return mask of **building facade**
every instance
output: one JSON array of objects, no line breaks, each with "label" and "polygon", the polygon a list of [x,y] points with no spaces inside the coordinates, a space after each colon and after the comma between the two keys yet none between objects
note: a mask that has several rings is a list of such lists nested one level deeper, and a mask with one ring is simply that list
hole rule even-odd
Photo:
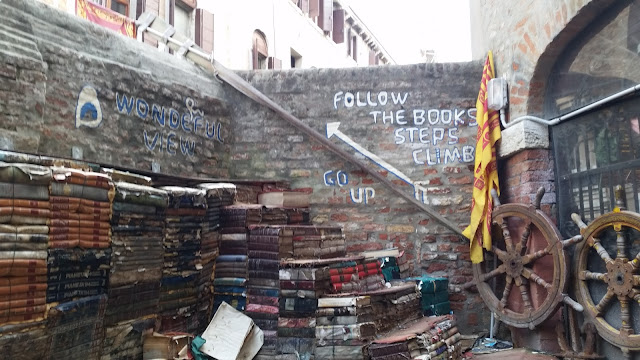
[{"label": "building facade", "polygon": [[[474,58],[481,59],[489,49],[494,51],[497,76],[505,78],[509,84],[509,100],[499,152],[503,202],[532,203],[537,187],[544,186],[547,191],[541,206],[556,222],[563,237],[568,238],[579,233],[578,225],[572,219],[572,214],[577,214],[588,224],[601,221],[613,227],[610,213],[618,207],[636,213],[640,212],[638,185],[639,153],[638,106],[640,15],[640,1],[609,1],[567,0],[548,2],[530,1],[472,0]],[[620,348],[638,347],[638,341],[633,339],[638,331],[636,320],[640,314],[632,299],[623,295],[605,299],[605,295],[614,285],[605,281],[585,278],[585,272],[606,273],[607,254],[580,245],[566,249],[573,261],[566,267],[572,278],[569,291],[585,302],[584,323],[594,323],[605,340],[599,343],[607,358],[623,358]],[[604,231],[597,234],[612,262],[635,258],[637,251],[634,240],[637,229],[627,229],[619,233],[629,237],[628,244],[620,243],[616,251],[615,236]],[[556,322],[550,321],[537,332],[522,331],[516,334],[516,341],[537,348],[557,349]],[[567,317],[557,314],[554,320]]]},{"label": "building facade", "polygon": [[[349,6],[339,0],[280,0],[258,1],[254,0],[232,1],[160,0],[42,0],[45,4],[70,13],[77,13],[77,4],[84,2],[91,8],[95,3],[114,15],[135,19],[144,12],[150,12],[166,20],[176,28],[177,32],[191,39],[206,51],[213,51],[214,58],[229,68],[238,70],[371,66],[395,64],[394,60],[365,24]],[[158,46],[156,40],[144,39],[149,45]]]}]

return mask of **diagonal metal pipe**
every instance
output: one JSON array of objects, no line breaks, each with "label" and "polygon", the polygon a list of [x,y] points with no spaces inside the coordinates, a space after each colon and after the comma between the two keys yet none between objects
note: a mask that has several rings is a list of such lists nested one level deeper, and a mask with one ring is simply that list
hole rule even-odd
[{"label": "diagonal metal pipe", "polygon": [[463,236],[460,228],[423,203],[419,201],[394,185],[391,181],[376,171],[369,168],[366,164],[347,152],[287,111],[253,86],[234,72],[228,69],[214,59],[212,55],[195,46],[189,46],[185,54],[185,45],[188,39],[178,34],[171,36],[166,36],[172,27],[151,13],[143,13],[136,22],[139,33],[145,31],[165,43],[174,51],[182,54],[195,63],[225,82],[244,95],[258,103],[269,108],[293,126],[326,147],[330,151],[347,161],[355,165],[383,184],[398,195],[444,225],[458,235]]}]

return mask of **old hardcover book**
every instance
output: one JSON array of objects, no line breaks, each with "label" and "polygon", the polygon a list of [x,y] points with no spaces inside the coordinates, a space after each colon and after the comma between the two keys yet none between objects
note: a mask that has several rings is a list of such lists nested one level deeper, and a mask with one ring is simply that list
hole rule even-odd
[{"label": "old hardcover book", "polygon": [[293,208],[304,208],[309,207],[310,203],[310,195],[302,192],[290,191],[283,191],[279,192],[270,192],[262,193],[258,195],[258,203],[268,206],[286,207]]},{"label": "old hardcover book", "polygon": [[371,298],[368,296],[357,296],[341,297],[335,296],[337,297],[325,297],[318,299],[318,308],[325,308],[329,307],[333,308],[338,307],[358,307],[365,306],[371,304]]}]

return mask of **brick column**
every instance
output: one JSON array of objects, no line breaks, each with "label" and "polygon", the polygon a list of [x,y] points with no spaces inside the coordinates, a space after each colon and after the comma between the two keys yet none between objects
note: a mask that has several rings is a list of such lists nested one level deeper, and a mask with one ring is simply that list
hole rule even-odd
[{"label": "brick column", "polygon": [[[501,161],[501,202],[506,203],[512,203],[533,204],[537,190],[541,186],[547,190],[542,200],[541,208],[544,213],[556,221],[555,214],[551,211],[556,200],[554,178],[554,162],[550,149],[525,149]],[[533,330],[512,328],[511,332],[513,341],[515,346],[542,350],[550,352],[560,352],[555,331],[555,326],[561,319],[561,311],[558,311],[546,321]],[[533,269],[537,274],[544,278],[549,279],[553,277],[553,263],[544,258],[537,261]],[[546,292],[541,290],[540,286],[530,282],[529,289],[534,307],[539,306],[546,297]],[[543,249],[546,245],[546,240],[534,234],[529,252]],[[511,294],[509,302],[517,306],[521,304],[521,297],[516,288]]]}]

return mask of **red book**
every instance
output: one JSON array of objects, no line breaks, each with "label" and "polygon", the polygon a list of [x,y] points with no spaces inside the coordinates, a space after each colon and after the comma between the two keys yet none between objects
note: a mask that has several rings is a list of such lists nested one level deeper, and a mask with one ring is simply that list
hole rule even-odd
[{"label": "red book", "polygon": [[341,283],[355,281],[359,280],[359,279],[358,275],[354,273],[355,274],[347,274],[333,275],[330,277],[331,283],[335,284],[336,283]]}]

